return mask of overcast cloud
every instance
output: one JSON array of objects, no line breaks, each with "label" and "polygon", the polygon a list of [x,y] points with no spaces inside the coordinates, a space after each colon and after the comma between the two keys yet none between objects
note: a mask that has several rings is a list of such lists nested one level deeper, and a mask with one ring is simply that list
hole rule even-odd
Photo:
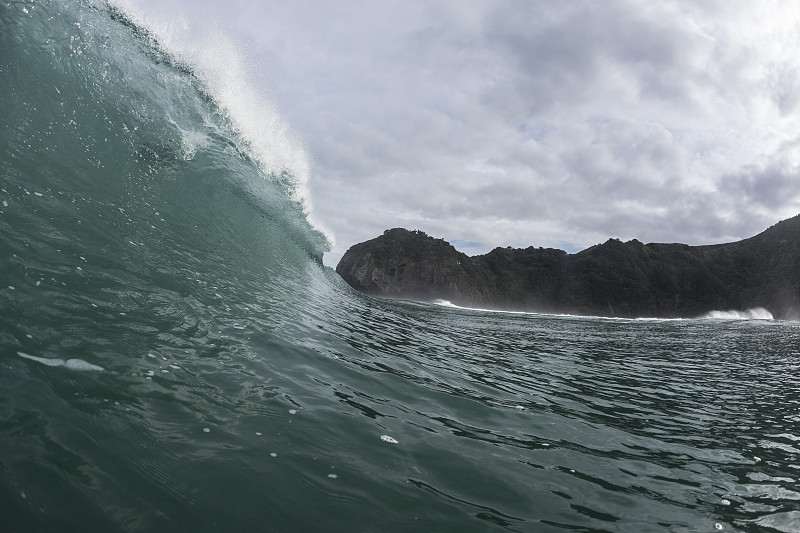
[{"label": "overcast cloud", "polygon": [[140,11],[175,19],[176,28],[201,40],[210,32],[221,32],[236,46],[256,90],[269,97],[309,156],[309,182],[314,218],[335,236],[335,245],[324,261],[333,267],[349,246],[374,237],[391,227],[415,228],[449,241],[468,254],[483,253],[497,246],[553,246],[573,252],[612,237],[653,242],[717,243],[748,237],[800,211],[800,6],[797,2],[605,0],[601,2],[501,1],[385,1],[295,2],[210,0],[158,7],[156,2],[130,0]]}]

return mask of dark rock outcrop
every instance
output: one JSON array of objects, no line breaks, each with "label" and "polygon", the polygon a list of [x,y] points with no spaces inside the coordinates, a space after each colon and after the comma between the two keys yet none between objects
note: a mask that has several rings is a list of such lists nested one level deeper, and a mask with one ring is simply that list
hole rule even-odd
[{"label": "dark rock outcrop", "polygon": [[682,244],[643,244],[636,240],[624,242],[614,239],[571,255],[561,250],[529,247],[525,249],[498,248],[484,255],[468,257],[442,239],[435,239],[422,232],[398,228],[385,231],[382,236],[353,246],[344,255],[335,270],[345,281],[360,292],[380,297],[429,301],[443,299],[462,306],[500,309],[631,317],[695,317],[714,310],[765,308],[777,318],[800,319],[800,215],[777,224],[757,236],[733,243],[705,246],[690,246]]}]

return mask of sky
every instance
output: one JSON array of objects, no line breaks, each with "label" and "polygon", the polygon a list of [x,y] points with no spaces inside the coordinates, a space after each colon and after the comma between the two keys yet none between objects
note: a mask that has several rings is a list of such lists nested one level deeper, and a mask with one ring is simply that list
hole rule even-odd
[{"label": "sky", "polygon": [[201,61],[214,57],[236,71],[237,78],[276,116],[281,134],[299,150],[304,193],[311,220],[330,235],[333,245],[323,262],[333,267],[349,247],[396,227],[419,229],[472,256],[499,247],[555,247],[573,253],[609,239],[714,244],[747,238],[800,211],[800,2],[787,1],[521,0],[332,1],[214,0],[120,0]]}]

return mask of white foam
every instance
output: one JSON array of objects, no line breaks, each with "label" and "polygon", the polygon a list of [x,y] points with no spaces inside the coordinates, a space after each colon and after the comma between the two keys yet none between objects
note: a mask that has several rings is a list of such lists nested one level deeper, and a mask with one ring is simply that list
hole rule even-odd
[{"label": "white foam", "polygon": [[[230,120],[234,129],[244,139],[239,148],[251,155],[259,164],[265,174],[278,176],[286,169],[294,180],[292,192],[295,200],[302,204],[308,220],[333,243],[333,235],[314,217],[308,183],[310,175],[310,159],[299,139],[291,132],[288,124],[278,113],[272,100],[256,88],[252,73],[257,71],[249,62],[243,48],[199,12],[190,16],[176,12],[173,5],[135,0],[110,0],[111,5],[122,11],[133,21],[149,30],[169,53],[192,65],[194,72],[217,102],[226,118]],[[181,131],[184,156],[193,155],[200,137],[193,131],[188,137]]]},{"label": "white foam", "polygon": [[[516,311],[480,308],[473,308],[458,306],[449,301],[441,299],[437,299],[429,303],[439,306],[470,311],[509,314],[544,316],[563,318],[586,318],[595,320],[630,321],[679,322],[685,320],[681,318],[667,318],[647,317],[629,318],[563,314],[534,312],[530,311]],[[770,311],[760,307],[756,307],[742,311],[734,310],[721,311],[719,310],[712,311],[698,318],[702,319],[747,320],[775,320]]]},{"label": "white foam", "polygon": [[722,311],[718,310],[712,311],[702,316],[701,318],[714,319],[741,320],[773,320],[774,318],[772,314],[767,310],[760,307],[756,307],[744,311],[732,310]]},{"label": "white foam", "polygon": [[21,357],[52,367],[65,367],[68,369],[76,371],[104,371],[103,367],[95,365],[81,359],[74,358],[66,360],[55,358],[47,358],[34,356],[23,352],[18,351],[17,354]]},{"label": "white foam", "polygon": [[81,359],[69,359],[65,361],[65,366],[69,369],[79,371],[104,371],[103,367],[89,363]]},{"label": "white foam", "polygon": [[207,146],[209,142],[209,138],[202,132],[190,130],[185,130],[182,128],[169,117],[169,120],[179,131],[181,135],[181,151],[184,160],[192,160],[198,150]]},{"label": "white foam", "polygon": [[430,303],[444,307],[473,311],[494,313],[515,314],[539,315],[543,313],[521,311],[512,311],[483,308],[474,308],[458,306],[447,300],[437,299]]}]

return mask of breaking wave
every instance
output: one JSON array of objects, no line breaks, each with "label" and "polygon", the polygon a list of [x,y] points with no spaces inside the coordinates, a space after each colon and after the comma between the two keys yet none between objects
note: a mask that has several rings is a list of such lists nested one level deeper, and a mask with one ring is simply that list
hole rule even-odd
[{"label": "breaking wave", "polygon": [[729,310],[723,311],[715,310],[705,314],[700,318],[713,319],[736,320],[773,320],[774,318],[771,312],[761,307],[756,307],[742,311],[734,310]]},{"label": "breaking wave", "polygon": [[798,512],[797,472],[800,328],[788,323],[745,320],[647,321],[465,310],[450,306],[370,299],[353,291],[320,260],[329,240],[311,222],[302,190],[307,174],[305,158],[279,118],[251,93],[234,94],[242,72],[227,73],[219,58],[237,59],[235,48],[187,49],[165,29],[170,23],[116,2],[43,0],[0,3],[0,480],[0,531],[123,531],[155,533],[181,531],[456,531],[790,531]]}]

